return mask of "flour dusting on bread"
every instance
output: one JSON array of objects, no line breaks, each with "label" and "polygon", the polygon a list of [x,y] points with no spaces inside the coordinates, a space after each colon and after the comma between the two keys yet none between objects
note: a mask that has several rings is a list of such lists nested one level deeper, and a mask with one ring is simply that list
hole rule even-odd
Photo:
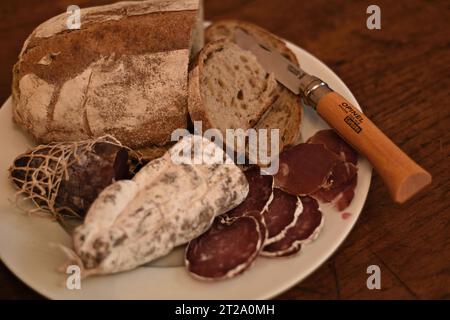
[{"label": "flour dusting on bread", "polygon": [[81,10],[81,30],[66,30],[67,14],[62,14],[45,22],[35,29],[25,43],[14,70],[13,85],[14,120],[27,131],[40,143],[80,140],[111,134],[133,149],[163,147],[170,142],[170,135],[174,129],[187,127],[187,89],[189,57],[202,45],[202,30],[196,30],[201,24],[201,0],[170,1],[166,0],[124,2]]}]

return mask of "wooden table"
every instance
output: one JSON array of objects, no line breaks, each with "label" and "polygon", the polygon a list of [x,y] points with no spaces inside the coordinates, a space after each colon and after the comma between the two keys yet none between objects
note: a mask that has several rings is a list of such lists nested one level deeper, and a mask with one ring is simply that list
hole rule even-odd
[{"label": "wooden table", "polygon": [[[206,0],[206,19],[237,18],[255,23],[299,45],[321,59],[339,75],[352,91],[368,116],[412,157],[432,173],[434,180],[432,187],[404,206],[393,205],[379,177],[375,174],[363,214],[347,240],[327,262],[308,278],[279,297],[283,299],[450,299],[450,191],[449,180],[450,104],[450,9],[448,1],[407,0],[397,1],[375,0],[381,9],[382,30],[370,30],[366,29],[366,9],[371,1],[342,1],[255,0],[251,1],[233,0]],[[0,100],[4,102],[10,94],[11,69],[26,37],[39,23],[65,10],[74,0],[6,1],[0,3]],[[0,299],[41,298],[26,286],[1,264],[0,269]],[[368,290],[366,286],[367,275],[366,270],[369,265],[377,265],[381,268],[382,290]],[[79,0],[75,2],[82,7],[111,2],[103,0],[93,1]]]}]

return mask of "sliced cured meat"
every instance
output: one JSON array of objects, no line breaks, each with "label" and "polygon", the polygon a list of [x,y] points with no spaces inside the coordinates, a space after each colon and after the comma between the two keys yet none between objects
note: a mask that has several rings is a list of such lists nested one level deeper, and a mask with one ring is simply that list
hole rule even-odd
[{"label": "sliced cured meat", "polygon": [[327,129],[329,130],[323,130],[319,131],[307,141],[307,143],[316,144],[323,144],[328,149],[340,157],[344,161],[349,162],[356,165],[358,157],[357,152],[349,145],[333,130]]},{"label": "sliced cured meat", "polygon": [[245,214],[245,216],[249,216],[253,217],[258,221],[261,233],[262,239],[261,238],[262,242],[263,245],[268,237],[268,230],[265,219],[260,211],[250,211]]},{"label": "sliced cured meat", "polygon": [[337,163],[336,163],[332,170],[330,175],[327,180],[328,180],[330,184],[334,187],[338,187],[344,185],[353,179],[357,174],[358,169],[355,165],[349,162],[339,162]]},{"label": "sliced cured meat", "polygon": [[355,176],[337,196],[333,200],[334,205],[337,210],[341,211],[345,209],[349,206],[352,201],[354,197],[356,184],[357,184],[357,177]]},{"label": "sliced cured meat", "polygon": [[339,157],[329,150],[322,144],[299,144],[282,153],[279,160],[279,170],[274,179],[275,186],[280,188],[289,193],[295,195],[309,195],[319,190],[326,182],[335,164],[340,161]]},{"label": "sliced cured meat", "polygon": [[283,238],[287,229],[295,224],[302,210],[302,204],[299,198],[296,196],[291,195],[279,189],[275,188],[273,191],[273,199],[262,215],[267,226],[268,234],[265,245],[275,242]]},{"label": "sliced cured meat", "polygon": [[266,222],[262,214],[262,212],[256,210],[250,211],[244,211],[240,210],[240,211],[234,213],[232,217],[227,214],[225,214],[219,217],[221,218],[224,223],[232,223],[232,222],[240,217],[247,216],[251,216],[255,218],[258,222],[260,227],[261,233],[263,237],[263,245],[268,237],[268,231],[267,227]]},{"label": "sliced cured meat", "polygon": [[327,180],[326,185],[312,195],[320,201],[325,203],[332,202],[337,196],[351,185],[353,181],[357,174],[357,167],[352,164],[348,162],[339,162],[334,166],[330,175]]},{"label": "sliced cured meat", "polygon": [[186,265],[190,274],[197,278],[205,280],[219,280],[233,277],[243,272],[250,267],[260,252],[263,242],[259,222],[252,216],[242,216],[228,222],[220,217],[216,219],[212,227],[204,234],[190,242],[186,251]]},{"label": "sliced cured meat", "polygon": [[321,130],[309,139],[307,143],[314,144],[322,144],[328,149],[337,155],[341,161],[336,163],[333,167],[327,181],[319,190],[312,194],[318,200],[325,203],[333,203],[336,209],[340,211],[345,209],[351,202],[354,196],[354,190],[356,186],[357,176],[357,167],[356,167],[358,156],[355,150],[339,137],[335,131],[331,130]]},{"label": "sliced cured meat", "polygon": [[297,220],[296,224],[287,230],[285,236],[280,240],[264,247],[261,254],[267,257],[281,257],[293,255],[301,250],[302,245],[312,241],[315,239],[320,231],[322,223],[322,214],[319,209],[317,201],[310,197],[301,197],[303,208],[302,212]]},{"label": "sliced cured meat", "polygon": [[237,217],[242,216],[246,213],[250,211],[255,211],[262,212],[266,205],[270,200],[272,193],[273,177],[269,175],[260,175],[260,167],[253,167],[244,172],[247,179],[249,186],[249,191],[246,199],[238,206],[232,210],[227,213],[227,216],[232,217]]},{"label": "sliced cured meat", "polygon": [[222,216],[222,219],[229,223],[238,218],[244,216],[253,216],[259,223],[264,243],[268,235],[266,224],[262,215],[263,211],[272,198],[272,193],[273,177],[269,175],[261,175],[259,167],[253,167],[244,172],[245,175],[249,184],[249,192],[246,199],[238,206]]},{"label": "sliced cured meat", "polygon": [[312,196],[321,202],[326,203],[333,203],[334,207],[340,212],[349,206],[354,197],[354,192],[357,180],[357,167],[349,162],[338,162],[334,166],[326,184],[316,192]]}]

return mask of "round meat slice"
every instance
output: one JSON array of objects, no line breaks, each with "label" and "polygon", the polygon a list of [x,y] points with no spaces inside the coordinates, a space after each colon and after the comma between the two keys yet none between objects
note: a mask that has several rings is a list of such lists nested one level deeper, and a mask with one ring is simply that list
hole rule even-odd
[{"label": "round meat slice", "polygon": [[301,201],[303,206],[303,210],[298,219],[295,225],[288,229],[284,237],[280,240],[264,247],[261,253],[263,256],[270,257],[283,257],[292,255],[300,251],[302,246],[316,239],[321,228],[323,219],[321,211],[319,209],[317,201],[310,197],[301,197]]},{"label": "round meat slice", "polygon": [[344,161],[349,162],[356,165],[358,159],[358,155],[356,151],[348,144],[333,130],[329,129],[319,131],[309,139],[308,139],[307,143],[316,144],[323,144],[328,149],[340,157]]},{"label": "round meat slice", "polygon": [[325,148],[324,144],[299,144],[284,152],[280,155],[279,164],[279,170],[274,179],[274,185],[293,195],[309,195],[319,190],[322,186],[326,184],[328,178],[335,163],[341,161],[334,153]]},{"label": "round meat slice", "polygon": [[268,229],[264,218],[261,212],[257,211],[253,210],[255,211],[250,211],[245,214],[245,216],[249,216],[253,217],[257,220],[259,225],[262,238],[262,244],[263,246],[265,242],[268,237]]},{"label": "round meat slice", "polygon": [[335,208],[340,211],[341,211],[348,207],[354,196],[354,190],[356,186],[357,176],[357,167],[349,162],[338,162],[334,166],[325,186],[324,186],[311,196],[324,203],[333,203]]},{"label": "round meat slice", "polygon": [[242,216],[230,222],[220,218],[216,219],[211,229],[204,234],[190,242],[186,250],[186,267],[190,274],[196,278],[204,280],[219,280],[231,278],[243,272],[249,268],[259,254],[263,243],[262,235],[258,221],[252,216]]},{"label": "round meat slice", "polygon": [[350,181],[356,176],[358,171],[357,167],[353,164],[349,162],[338,162],[334,166],[330,175],[327,180],[329,181],[331,186],[335,188],[340,186],[345,185]]},{"label": "round meat slice", "polygon": [[248,212],[253,211],[257,211],[261,213],[271,199],[273,182],[273,177],[269,175],[261,175],[259,167],[253,167],[248,170],[244,172],[248,182],[249,186],[249,191],[246,199],[238,206],[225,214],[230,218],[235,217],[239,217],[244,215]]},{"label": "round meat slice", "polygon": [[[222,221],[224,223],[231,223],[235,220],[241,217],[246,216],[251,216],[255,218],[258,221],[260,228],[262,236],[262,241],[264,245],[266,243],[265,242],[268,237],[268,231],[266,223],[264,218],[261,212],[254,210],[252,211],[241,211],[237,212],[232,216],[225,214],[219,217]],[[237,214],[239,213],[240,215]]]},{"label": "round meat slice", "polygon": [[262,215],[266,224],[268,232],[268,236],[266,240],[265,245],[275,242],[283,238],[287,230],[295,224],[303,209],[302,203],[298,197],[289,194],[279,189],[275,188],[273,191],[273,199],[272,201]]},{"label": "round meat slice", "polygon": [[352,164],[348,162],[339,162],[334,166],[330,175],[327,179],[327,183],[320,189],[312,195],[320,201],[326,203],[331,202],[344,190],[350,185],[355,179],[357,175],[357,167]]}]

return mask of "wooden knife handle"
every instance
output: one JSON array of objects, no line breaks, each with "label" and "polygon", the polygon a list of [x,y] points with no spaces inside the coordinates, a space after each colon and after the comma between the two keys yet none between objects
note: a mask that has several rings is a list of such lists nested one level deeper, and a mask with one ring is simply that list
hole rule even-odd
[{"label": "wooden knife handle", "polygon": [[344,98],[335,92],[331,92],[323,96],[318,102],[316,110],[321,117],[332,127],[350,144],[370,161],[375,169],[380,175],[387,186],[394,201],[402,204],[431,183],[432,179],[431,175],[416,163],[398,147],[371,122],[365,115],[360,112]]}]

